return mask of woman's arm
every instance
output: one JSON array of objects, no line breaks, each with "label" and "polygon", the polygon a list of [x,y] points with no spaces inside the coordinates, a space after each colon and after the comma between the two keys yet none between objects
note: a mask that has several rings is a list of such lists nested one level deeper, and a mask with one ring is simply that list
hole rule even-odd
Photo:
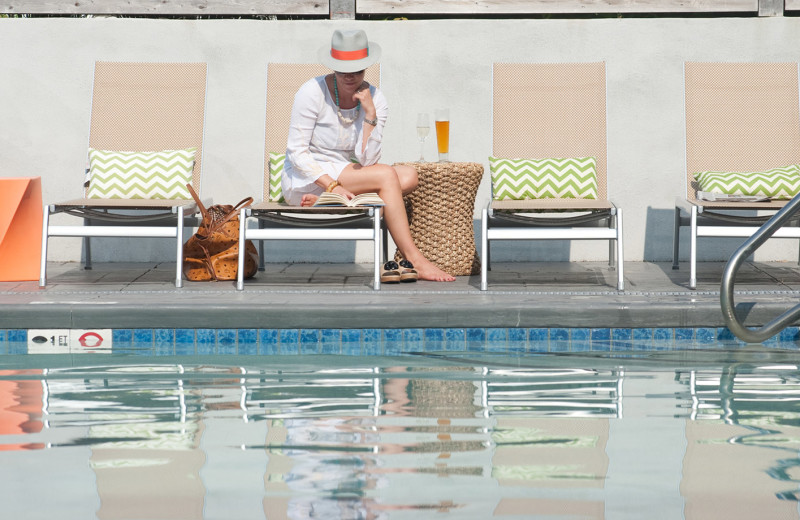
[{"label": "woman's arm", "polygon": [[364,122],[361,129],[360,142],[362,146],[356,148],[355,153],[356,157],[363,166],[367,166],[375,164],[379,161],[382,150],[382,134],[388,115],[388,104],[384,95],[379,89],[374,89],[374,95],[371,88],[363,91],[356,93],[356,97],[362,96],[364,99],[359,98],[362,102],[362,107],[364,110],[364,118],[373,120],[377,119],[377,125],[373,126],[368,123]]},{"label": "woman's arm", "polygon": [[295,96],[291,114],[290,125],[288,133],[286,155],[296,172],[310,180],[316,180],[323,174],[323,170],[310,153],[310,145],[319,114],[324,102],[324,95],[321,91],[316,81],[309,81],[300,88]]}]

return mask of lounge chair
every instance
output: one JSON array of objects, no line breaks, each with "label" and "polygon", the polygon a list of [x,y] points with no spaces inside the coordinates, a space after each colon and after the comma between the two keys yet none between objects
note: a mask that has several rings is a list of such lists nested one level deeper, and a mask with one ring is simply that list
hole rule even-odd
[{"label": "lounge chair", "polygon": [[[308,208],[290,205],[283,201],[280,192],[280,178],[287,142],[291,112],[295,94],[303,83],[313,77],[329,73],[329,69],[319,64],[287,64],[269,63],[267,73],[267,97],[263,191],[262,201],[242,210],[240,218],[240,251],[245,240],[259,241],[261,269],[265,258],[263,242],[269,240],[368,240],[373,242],[374,256],[374,290],[380,289],[381,244],[384,234],[381,229],[381,211],[379,207],[343,208],[334,207]],[[365,80],[374,85],[379,85],[380,69],[377,65],[367,69]],[[240,255],[239,274],[236,286],[240,291],[244,288],[243,271],[244,257]],[[247,228],[248,217],[258,221],[258,228]]]},{"label": "lounge chair", "polygon": [[[91,268],[90,237],[173,238],[176,246],[176,287],[182,287],[183,226],[198,208],[186,189],[187,179],[199,193],[203,137],[206,82],[206,63],[135,63],[97,62],[95,68],[89,143],[90,168],[87,173],[83,198],[45,205],[44,212],[39,286],[46,286],[47,246],[49,237],[84,237],[86,269]],[[50,222],[50,217],[56,213],[83,218],[83,225],[57,225]],[[151,174],[158,169],[162,170],[152,178],[139,177],[143,170]],[[130,164],[142,164],[133,175]]]},{"label": "lounge chair", "polygon": [[624,290],[623,259],[622,210],[608,200],[606,174],[606,96],[605,63],[544,64],[493,64],[492,100],[493,159],[489,161],[493,170],[492,199],[481,213],[481,291],[488,288],[487,272],[490,264],[490,242],[494,240],[604,240],[609,242],[609,265],[617,270],[617,290]]},{"label": "lounge chair", "polygon": [[[689,259],[690,263],[689,287],[695,290],[697,283],[697,241],[699,237],[729,237],[748,238],[769,218],[789,201],[772,199],[766,201],[736,200],[735,190],[723,188],[734,200],[705,200],[700,197],[719,198],[719,195],[702,195],[703,188],[694,177],[698,172],[719,172],[723,180],[727,176],[744,172],[759,173],[772,177],[770,170],[800,164],[800,114],[798,96],[798,63],[688,63],[684,66],[685,86],[686,149],[686,196],[676,198],[674,218],[673,251],[673,269],[679,269],[679,250],[680,228],[687,225],[690,229]],[[785,226],[772,235],[777,238],[800,238],[800,230],[795,226]],[[767,192],[775,187],[764,186]]]}]

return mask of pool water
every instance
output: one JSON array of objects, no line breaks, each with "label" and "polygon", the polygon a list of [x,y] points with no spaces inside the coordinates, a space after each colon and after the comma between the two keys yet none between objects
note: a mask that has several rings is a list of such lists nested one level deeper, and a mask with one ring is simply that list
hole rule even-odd
[{"label": "pool water", "polygon": [[433,353],[397,356],[229,356],[144,358],[121,356],[3,356],[0,360],[0,492],[4,519],[90,519],[490,519],[800,519],[800,357],[796,352],[750,347],[741,349],[612,355],[502,355]]}]

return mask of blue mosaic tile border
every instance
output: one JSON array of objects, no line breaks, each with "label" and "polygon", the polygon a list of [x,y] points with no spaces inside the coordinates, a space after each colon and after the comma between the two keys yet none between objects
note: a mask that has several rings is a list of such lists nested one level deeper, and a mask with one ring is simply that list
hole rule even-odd
[{"label": "blue mosaic tile border", "polygon": [[[116,329],[112,331],[112,352],[150,356],[189,355],[289,355],[328,354],[368,356],[373,355],[389,356],[419,352],[463,352],[520,354],[537,353],[658,351],[725,348],[745,345],[725,327],[715,328],[443,328],[409,329]],[[27,329],[0,330],[0,354],[27,354]],[[800,349],[800,328],[789,327],[762,344],[767,347],[786,349]]]}]

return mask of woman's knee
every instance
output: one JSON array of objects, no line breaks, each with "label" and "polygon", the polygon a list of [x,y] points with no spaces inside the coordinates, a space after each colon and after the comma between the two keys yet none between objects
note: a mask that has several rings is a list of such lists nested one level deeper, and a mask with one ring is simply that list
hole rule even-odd
[{"label": "woman's knee", "polygon": [[374,167],[375,169],[369,174],[375,177],[374,178],[379,180],[380,184],[384,186],[396,186],[399,184],[402,190],[405,186],[404,185],[403,173],[401,173],[401,167],[383,164],[379,164]]},{"label": "woman's knee", "polygon": [[371,166],[363,167],[356,165],[349,165],[339,174],[339,179],[346,188],[352,190],[356,190],[356,193],[362,193],[366,191],[379,191],[383,189],[399,186],[398,176],[395,170],[392,166],[383,164],[376,164]]},{"label": "woman's knee", "polygon": [[414,190],[418,185],[418,174],[416,169],[407,165],[398,165],[394,167],[402,190],[404,194],[407,194]]},{"label": "woman's knee", "polygon": [[416,172],[413,168],[409,168],[402,166],[393,166],[386,164],[376,164],[370,174],[372,178],[378,181],[383,187],[395,186],[399,185],[401,190],[405,193],[405,189],[412,181],[406,169],[410,169],[414,176],[413,183],[416,187]]}]

